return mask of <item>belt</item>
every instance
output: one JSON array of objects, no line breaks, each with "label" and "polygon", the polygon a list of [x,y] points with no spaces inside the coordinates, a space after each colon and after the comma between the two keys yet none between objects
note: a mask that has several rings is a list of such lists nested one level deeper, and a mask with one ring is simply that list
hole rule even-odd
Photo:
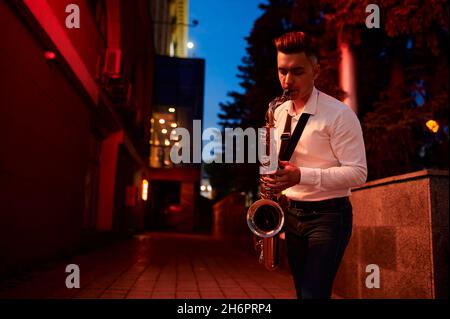
[{"label": "belt", "polygon": [[319,201],[300,201],[290,200],[290,208],[298,209],[302,210],[306,212],[321,211],[333,209],[338,209],[343,207],[344,205],[350,203],[348,195],[347,197],[336,198]]}]

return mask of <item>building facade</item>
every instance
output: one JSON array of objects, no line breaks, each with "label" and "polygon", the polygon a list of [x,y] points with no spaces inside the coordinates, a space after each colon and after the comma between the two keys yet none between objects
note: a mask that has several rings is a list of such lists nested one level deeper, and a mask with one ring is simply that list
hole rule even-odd
[{"label": "building facade", "polygon": [[79,0],[74,6],[71,1],[59,0],[0,1],[0,132],[2,149],[0,159],[0,212],[2,220],[0,227],[0,273],[34,261],[72,252],[99,234],[127,235],[144,228],[145,213],[150,209],[143,192],[149,174],[148,163],[154,63],[153,30],[150,5],[152,1],[144,0],[129,1],[119,0]]},{"label": "building facade", "polygon": [[[157,0],[152,2],[155,49],[156,53],[155,60],[154,94],[151,124],[149,165],[151,173],[150,178],[150,204],[152,208],[147,224],[160,229],[169,229],[175,231],[194,231],[199,230],[204,212],[201,208],[200,188],[201,172],[201,161],[194,161],[201,149],[201,135],[196,141],[195,137],[202,132],[201,122],[203,113],[205,60],[187,57],[188,30],[197,24],[188,24],[188,0]],[[190,154],[189,162],[175,164],[170,156],[171,150],[181,142],[189,142],[188,150]],[[178,141],[177,130],[188,130],[191,139],[187,141]],[[199,124],[194,129],[194,121]]]},{"label": "building facade", "polygon": [[181,57],[187,57],[188,29],[190,25],[188,20],[189,4],[188,0],[153,0],[152,3],[153,23],[154,21],[155,47],[156,53],[161,55]]}]

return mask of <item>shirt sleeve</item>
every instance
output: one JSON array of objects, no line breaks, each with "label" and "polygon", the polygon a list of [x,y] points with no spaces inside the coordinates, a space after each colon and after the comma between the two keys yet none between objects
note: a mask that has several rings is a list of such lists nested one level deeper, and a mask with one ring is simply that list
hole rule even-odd
[{"label": "shirt sleeve", "polygon": [[316,186],[321,190],[330,190],[355,187],[365,183],[367,176],[367,169],[366,156],[361,125],[354,111],[349,108],[339,113],[333,126],[330,133],[330,143],[332,150],[340,165],[341,166],[332,167],[324,169],[320,168],[314,168],[300,167],[301,175],[299,184],[304,185],[312,185]]}]

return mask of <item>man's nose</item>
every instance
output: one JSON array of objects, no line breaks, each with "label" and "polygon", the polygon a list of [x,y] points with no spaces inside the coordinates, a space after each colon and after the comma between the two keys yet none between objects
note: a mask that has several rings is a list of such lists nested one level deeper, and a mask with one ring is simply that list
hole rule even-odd
[{"label": "man's nose", "polygon": [[293,79],[290,73],[287,73],[284,80],[286,86],[288,86],[292,84],[293,80]]}]

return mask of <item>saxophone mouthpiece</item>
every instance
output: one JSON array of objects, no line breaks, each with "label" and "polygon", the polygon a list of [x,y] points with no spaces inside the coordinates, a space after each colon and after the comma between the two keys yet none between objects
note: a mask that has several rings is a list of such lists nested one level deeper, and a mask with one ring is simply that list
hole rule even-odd
[{"label": "saxophone mouthpiece", "polygon": [[288,88],[284,90],[283,93],[283,97],[286,97],[284,98],[289,99],[290,95],[290,91],[292,91]]}]

